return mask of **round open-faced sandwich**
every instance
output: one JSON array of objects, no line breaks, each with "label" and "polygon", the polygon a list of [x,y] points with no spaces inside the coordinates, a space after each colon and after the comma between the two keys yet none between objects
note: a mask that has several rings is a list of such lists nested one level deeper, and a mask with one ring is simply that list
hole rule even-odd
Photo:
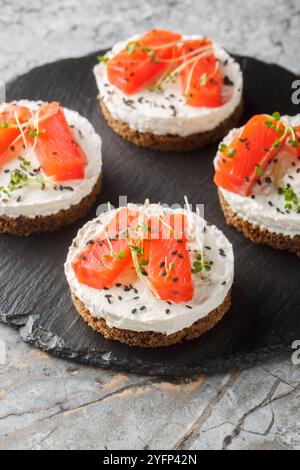
[{"label": "round open-faced sandwich", "polygon": [[276,112],[272,115],[265,114],[253,116],[241,129],[233,129],[219,146],[219,150],[215,159],[215,182],[218,188],[220,202],[228,224],[234,226],[253,242],[266,244],[276,249],[287,250],[300,256],[300,115],[292,117],[285,116],[281,118],[280,113]]},{"label": "round open-faced sandwich", "polygon": [[100,63],[93,68],[99,92],[99,100],[105,118],[112,129],[119,135],[137,145],[161,151],[185,151],[197,149],[222,138],[233,127],[237,124],[242,112],[242,98],[243,78],[239,64],[223,49],[208,38],[199,36],[186,36],[165,30],[153,30],[141,36],[137,35],[116,45],[104,56],[99,57]]},{"label": "round open-faced sandwich", "polygon": [[85,225],[78,233],[70,248],[65,265],[65,272],[76,309],[88,324],[107,339],[120,341],[131,346],[154,347],[166,346],[185,340],[189,340],[198,337],[215,326],[229,309],[231,302],[231,290],[234,273],[234,260],[232,246],[223,234],[214,226],[209,226],[202,217],[192,211],[184,209],[168,209],[156,204],[134,205],[129,203],[128,207],[107,211]]},{"label": "round open-faced sandwich", "polygon": [[87,119],[75,112],[64,108],[56,102],[46,103],[23,100],[18,102],[0,104],[0,233],[9,233],[19,235],[26,235],[54,230],[64,225],[71,223],[85,215],[94,202],[101,186],[102,157],[101,148],[101,139]]}]

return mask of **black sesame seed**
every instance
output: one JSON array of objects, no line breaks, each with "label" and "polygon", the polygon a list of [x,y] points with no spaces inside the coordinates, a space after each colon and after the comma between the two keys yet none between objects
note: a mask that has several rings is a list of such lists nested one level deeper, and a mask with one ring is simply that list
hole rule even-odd
[{"label": "black sesame seed", "polygon": [[170,309],[166,309],[165,313],[168,314],[170,313]]},{"label": "black sesame seed", "polygon": [[123,285],[121,283],[117,283],[114,285],[118,288],[119,288]]},{"label": "black sesame seed", "polygon": [[172,280],[172,282],[178,282],[178,278],[174,277]]},{"label": "black sesame seed", "polygon": [[177,250],[173,250],[171,253],[172,255],[176,255],[177,254]]},{"label": "black sesame seed", "polygon": [[231,86],[235,85],[234,84],[234,83],[226,74],[223,79],[223,81],[224,85]]},{"label": "black sesame seed", "polygon": [[87,259],[86,256],[82,255],[81,258],[82,260],[86,260]]},{"label": "black sesame seed", "polygon": [[179,253],[178,254],[178,258],[183,259],[184,258],[183,254]]},{"label": "black sesame seed", "polygon": [[188,305],[186,305],[186,308],[191,309],[192,309],[192,306]]},{"label": "black sesame seed", "polygon": [[140,306],[140,311],[142,311],[146,309],[146,306],[142,306],[141,308]]},{"label": "black sesame seed", "polygon": [[159,266],[160,266],[160,268],[164,267],[165,266],[165,262],[163,261],[162,261]]}]

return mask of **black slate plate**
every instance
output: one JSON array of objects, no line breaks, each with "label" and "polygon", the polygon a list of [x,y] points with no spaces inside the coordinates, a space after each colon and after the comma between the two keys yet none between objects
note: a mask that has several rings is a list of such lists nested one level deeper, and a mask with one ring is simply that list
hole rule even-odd
[{"label": "black slate plate", "polygon": [[[27,97],[31,99],[58,100],[64,105],[79,111],[91,120],[103,137],[104,169],[104,187],[97,203],[109,201],[117,206],[119,195],[128,195],[129,201],[142,203],[147,196],[152,202],[183,203],[183,196],[187,195],[191,204],[204,203],[206,219],[223,230],[233,243],[236,259],[236,273],[233,291],[233,308],[216,328],[201,338],[188,343],[157,350],[145,350],[107,341],[90,329],[76,313],[71,302],[63,271],[63,264],[71,241],[80,226],[95,215],[95,207],[85,220],[52,234],[22,238],[6,235],[0,236],[1,257],[0,262],[0,317],[4,322],[19,327],[21,336],[25,341],[62,357],[85,363],[152,375],[181,376],[203,372],[223,371],[238,367],[243,368],[273,356],[288,353],[292,342],[300,337],[299,292],[299,258],[250,243],[234,230],[226,226],[217,201],[216,191],[212,181],[213,172],[212,160],[218,145],[213,145],[201,151],[185,154],[161,154],[137,148],[116,136],[107,126],[100,112],[96,99],[97,92],[91,69],[96,61],[96,53],[82,58],[63,60],[37,68],[11,82],[8,87],[8,100]],[[291,101],[291,85],[296,76],[279,66],[244,57],[236,57],[243,69],[245,80],[245,112],[243,120],[255,113],[279,111],[283,113],[294,114],[300,111]]]}]

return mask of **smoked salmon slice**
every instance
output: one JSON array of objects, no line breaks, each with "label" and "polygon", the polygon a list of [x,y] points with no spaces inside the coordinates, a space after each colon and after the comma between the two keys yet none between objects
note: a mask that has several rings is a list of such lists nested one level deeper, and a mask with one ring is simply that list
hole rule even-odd
[{"label": "smoked salmon slice", "polygon": [[255,115],[247,122],[239,136],[232,141],[230,145],[221,145],[220,149],[222,154],[218,161],[214,179],[216,185],[225,189],[248,197],[257,181],[263,174],[268,164],[275,158],[279,151],[286,142],[287,138],[284,134],[285,130],[285,125],[280,119],[265,115]]},{"label": "smoked salmon slice", "polygon": [[163,30],[154,30],[147,33],[139,39],[128,44],[126,48],[117,54],[107,62],[107,66],[108,78],[111,83],[128,95],[135,93],[141,89],[154,83],[164,72],[170,65],[169,60],[176,58],[177,51],[177,47],[176,43],[181,39],[182,35]]},{"label": "smoked salmon slice", "polygon": [[[31,114],[28,108],[21,106],[17,104],[11,103],[6,106],[4,110],[0,114],[0,166],[5,164],[12,159],[16,157],[15,146],[14,142],[20,135],[20,130],[17,124],[17,119],[21,125],[30,119]],[[18,144],[23,143],[20,137]]]},{"label": "smoked salmon slice", "polygon": [[194,290],[191,273],[191,265],[189,255],[186,246],[187,239],[185,233],[185,228],[187,224],[186,216],[179,214],[175,214],[170,216],[154,217],[151,220],[151,227],[155,227],[159,226],[159,238],[155,239],[151,238],[149,258],[149,264],[147,268],[148,278],[150,282],[162,300],[171,301],[175,303],[186,302],[192,300],[194,294]]},{"label": "smoked salmon slice", "polygon": [[[186,234],[187,220],[185,215],[175,214],[152,217],[148,219],[141,217],[139,213],[124,208],[120,210],[107,226],[99,237],[88,242],[87,246],[76,258],[73,262],[73,269],[79,282],[97,289],[103,289],[112,287],[122,272],[129,267],[135,267],[140,278],[144,279],[147,284],[160,299],[177,303],[190,301],[193,297],[194,291],[191,273],[191,265],[188,251],[186,246],[187,240]],[[130,234],[135,232],[142,235],[131,238]],[[145,233],[141,234],[141,225]],[[127,232],[127,238],[121,235]]]},{"label": "smoked salmon slice", "polygon": [[52,102],[41,107],[39,114],[39,125],[38,129],[31,129],[26,136],[32,145],[36,137],[35,152],[45,174],[57,181],[83,179],[87,162],[86,156],[77,141],[66,119],[63,108],[56,102]]},{"label": "smoked salmon slice", "polygon": [[[210,54],[210,49],[212,49],[212,40],[205,38],[198,40],[189,40],[184,42],[181,48],[180,53],[182,60],[186,65],[181,73],[181,79],[183,92],[186,98],[186,103],[191,106],[196,107],[217,107],[222,105],[222,98],[221,94],[222,82],[222,78],[213,50]],[[200,54],[205,55],[202,58]]]},{"label": "smoked salmon slice", "polygon": [[126,234],[128,227],[136,218],[136,213],[128,211],[126,208],[122,208],[105,228],[99,237],[89,241],[86,248],[77,257],[73,263],[73,268],[77,278],[80,283],[98,289],[111,288],[118,277],[128,265],[132,263],[131,251]]}]

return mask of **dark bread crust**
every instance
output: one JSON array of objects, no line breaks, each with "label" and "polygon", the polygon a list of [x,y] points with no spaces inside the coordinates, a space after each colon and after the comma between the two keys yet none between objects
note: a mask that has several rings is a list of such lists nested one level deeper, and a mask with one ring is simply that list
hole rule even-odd
[{"label": "dark bread crust", "polygon": [[76,309],[85,321],[93,330],[102,334],[107,340],[115,340],[130,346],[149,347],[149,348],[164,347],[187,340],[191,340],[200,336],[214,327],[222,318],[229,309],[231,305],[231,289],[222,303],[214,310],[204,317],[193,323],[191,326],[169,335],[151,331],[139,332],[111,327],[107,325],[105,320],[93,317],[82,301],[79,300],[71,290],[71,296]]},{"label": "dark bread crust", "polygon": [[98,97],[103,114],[109,126],[120,136],[138,146],[147,148],[163,152],[184,152],[199,149],[213,142],[221,140],[231,129],[237,126],[243,111],[243,102],[241,101],[230,116],[221,123],[215,128],[209,131],[194,134],[184,137],[177,135],[157,135],[147,132],[144,133],[136,131],[130,128],[127,123],[114,119],[110,113],[102,98]]},{"label": "dark bread crust", "polygon": [[102,175],[100,175],[91,192],[86,196],[77,204],[73,205],[68,209],[64,209],[54,214],[47,216],[36,216],[35,218],[31,218],[24,216],[20,216],[16,218],[5,216],[0,216],[0,233],[7,233],[22,236],[26,236],[45,232],[54,231],[65,225],[70,224],[83,217],[87,213],[94,203],[99,192],[100,192],[102,183]]},{"label": "dark bread crust", "polygon": [[293,237],[268,231],[267,229],[263,229],[243,219],[233,212],[229,205],[220,191],[218,191],[219,199],[227,224],[232,226],[244,234],[245,237],[255,243],[267,245],[278,250],[286,250],[299,256],[300,256],[300,234]]}]

